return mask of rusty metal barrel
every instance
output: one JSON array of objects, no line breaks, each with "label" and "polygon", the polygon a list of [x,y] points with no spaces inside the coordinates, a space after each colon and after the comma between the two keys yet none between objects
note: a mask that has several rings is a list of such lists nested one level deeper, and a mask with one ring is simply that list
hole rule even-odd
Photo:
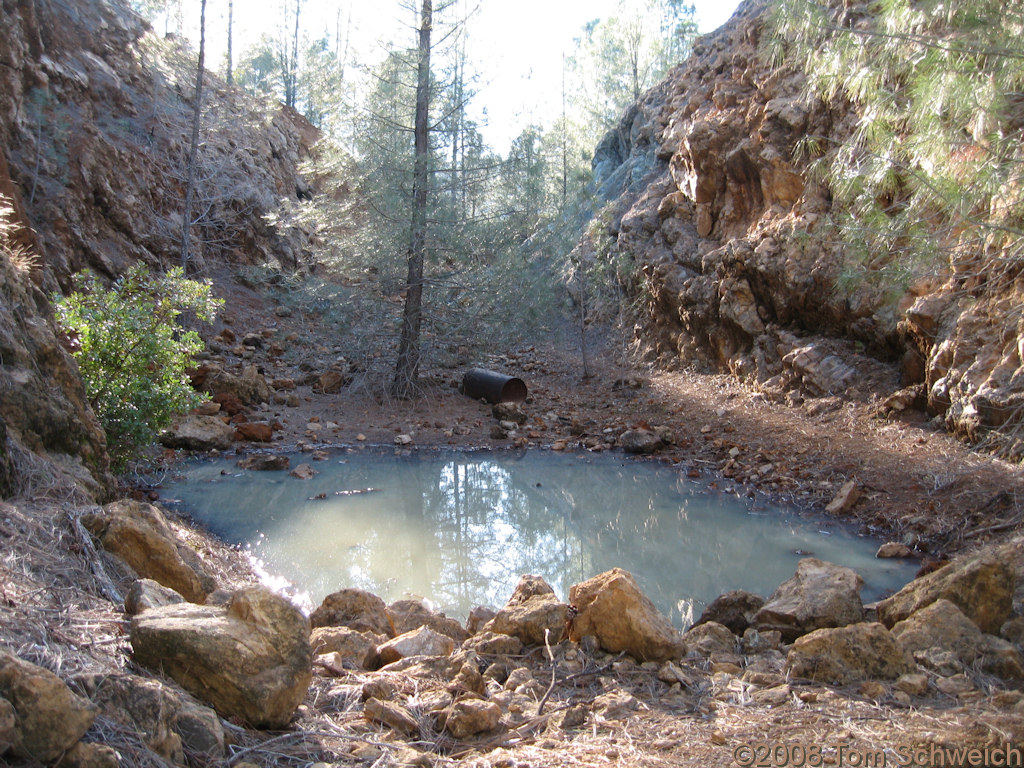
[{"label": "rusty metal barrel", "polygon": [[519,378],[480,368],[472,368],[465,373],[459,389],[462,393],[475,399],[483,398],[488,402],[493,404],[503,402],[521,403],[527,399],[527,387],[524,381]]}]

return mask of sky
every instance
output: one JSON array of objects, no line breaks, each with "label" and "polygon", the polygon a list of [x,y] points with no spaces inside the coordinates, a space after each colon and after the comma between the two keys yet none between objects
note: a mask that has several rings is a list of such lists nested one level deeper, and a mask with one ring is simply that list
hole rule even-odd
[{"label": "sky", "polygon": [[[503,152],[510,140],[532,121],[546,123],[556,115],[561,101],[561,64],[563,54],[570,55],[585,23],[613,14],[620,0],[462,0],[467,6],[476,9],[468,25],[469,53],[479,73],[478,93],[471,107],[481,115],[486,108],[487,124],[481,128],[485,139],[496,149]],[[399,9],[399,3],[382,0],[304,0],[300,19],[303,29],[312,36],[334,35],[340,8],[343,23],[351,8],[355,54],[361,58],[378,56],[389,40],[414,45],[414,13]],[[280,0],[258,2],[236,0],[234,7],[234,46],[236,59],[245,46],[258,40],[263,31],[274,35],[281,24],[282,8]],[[208,0],[207,15],[208,67],[219,68],[226,46],[227,0]],[[710,32],[728,20],[739,0],[694,0],[700,33]],[[198,1],[186,0],[193,17],[186,21],[186,36],[198,38]]]}]

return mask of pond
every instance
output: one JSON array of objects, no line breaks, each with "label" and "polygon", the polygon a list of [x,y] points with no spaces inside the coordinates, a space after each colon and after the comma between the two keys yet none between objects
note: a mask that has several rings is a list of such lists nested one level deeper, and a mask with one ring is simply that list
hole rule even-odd
[{"label": "pond", "polygon": [[793,573],[800,558],[809,555],[852,567],[865,578],[865,602],[904,585],[917,567],[909,562],[873,558],[879,542],[839,526],[715,490],[709,482],[689,479],[678,467],[611,454],[538,452],[352,451],[332,453],[326,461],[311,462],[308,455],[291,455],[292,466],[308,461],[319,473],[311,480],[300,480],[283,471],[241,471],[231,459],[206,460],[187,466],[182,479],[167,485],[165,493],[187,514],[227,542],[245,546],[261,569],[292,584],[292,594],[308,607],[318,605],[327,594],[349,586],[373,591],[389,602],[414,596],[462,620],[475,605],[503,606],[521,574],[541,574],[564,600],[573,584],[616,566],[631,571],[650,598],[679,627],[688,626],[711,600],[728,589],[745,589],[766,596]]}]

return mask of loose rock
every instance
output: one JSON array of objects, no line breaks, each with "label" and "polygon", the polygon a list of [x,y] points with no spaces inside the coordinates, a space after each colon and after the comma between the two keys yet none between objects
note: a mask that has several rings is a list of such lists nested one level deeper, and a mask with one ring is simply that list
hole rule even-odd
[{"label": "loose rock", "polygon": [[863,584],[862,578],[854,570],[813,558],[804,558],[799,563],[795,576],[780,585],[754,617],[754,624],[759,631],[778,630],[787,642],[818,628],[843,626],[859,622],[863,619],[863,606],[859,594]]},{"label": "loose rock", "polygon": [[370,669],[378,666],[376,647],[385,640],[384,636],[366,632],[361,632],[351,628],[342,626],[326,626],[313,629],[310,642],[314,654],[335,654],[340,658],[332,661],[334,663],[347,661],[361,669]]},{"label": "loose rock", "polygon": [[73,693],[62,680],[49,671],[21,659],[5,650],[0,649],[0,701],[7,700],[14,722],[10,750],[14,756],[47,763],[55,760],[78,743],[95,719],[97,708],[87,700]]},{"label": "loose rock", "polygon": [[843,685],[867,679],[893,679],[915,671],[915,666],[907,653],[883,625],[876,623],[860,623],[836,628],[819,629],[799,638],[793,644],[786,659],[786,669],[791,675],[821,682]]},{"label": "loose rock", "polygon": [[986,554],[957,561],[911,582],[894,595],[878,602],[878,619],[891,628],[917,611],[941,598],[953,603],[984,632],[996,634],[1009,616],[1013,602],[1013,590],[1017,575],[1010,565]]},{"label": "loose rock", "polygon": [[728,628],[716,622],[707,622],[693,626],[682,638],[688,653],[696,654],[707,657],[717,654],[732,654],[736,652],[737,638]]},{"label": "loose rock", "polygon": [[424,626],[452,638],[456,645],[461,645],[470,635],[456,620],[430,610],[419,600],[399,600],[387,607],[397,634],[402,634]]},{"label": "loose rock", "polygon": [[174,424],[160,435],[159,439],[162,445],[169,448],[200,451],[225,450],[230,448],[234,439],[235,430],[216,416],[189,415]]},{"label": "loose rock", "polygon": [[447,715],[445,727],[456,739],[463,739],[492,730],[498,726],[502,712],[500,707],[496,704],[478,699],[464,699],[453,704]]},{"label": "loose rock", "polygon": [[453,640],[449,636],[441,634],[425,626],[421,626],[417,629],[403,634],[387,641],[378,647],[377,652],[382,664],[386,665],[407,657],[418,656],[448,656],[453,652],[455,645]]},{"label": "loose rock", "polygon": [[183,604],[150,609],[135,617],[131,625],[131,641],[135,660],[142,665],[169,675],[187,690],[212,706],[224,717],[237,716],[256,727],[279,728],[286,726],[305,694],[311,679],[310,629],[308,620],[287,600],[261,586],[238,590],[226,607]]},{"label": "loose rock", "polygon": [[208,594],[216,588],[216,584],[195,552],[176,539],[164,516],[155,506],[138,502],[126,500],[106,505],[101,513],[82,515],[83,526],[93,534],[104,548],[124,561],[141,577],[151,579],[174,590],[191,602],[203,603]]},{"label": "loose rock", "polygon": [[346,626],[359,631],[366,631],[390,637],[395,636],[395,629],[385,604],[381,598],[367,591],[353,588],[346,588],[327,596],[310,617],[310,623],[313,628],[325,626]]},{"label": "loose rock", "polygon": [[126,615],[136,615],[146,609],[185,602],[184,598],[177,592],[169,587],[165,587],[152,579],[139,579],[133,582],[126,595],[124,607]]},{"label": "loose rock", "polygon": [[571,626],[570,639],[577,641],[588,635],[594,636],[605,650],[616,652],[624,651],[642,661],[662,661],[680,657],[685,649],[678,633],[639,588],[631,574],[621,569],[615,568],[570,588],[570,599],[579,611]]},{"label": "loose rock", "polygon": [[482,631],[515,636],[525,644],[544,644],[546,630],[551,644],[559,642],[564,631],[567,616],[568,606],[557,599],[552,588],[541,577],[530,575],[522,576],[507,604],[484,627]]}]

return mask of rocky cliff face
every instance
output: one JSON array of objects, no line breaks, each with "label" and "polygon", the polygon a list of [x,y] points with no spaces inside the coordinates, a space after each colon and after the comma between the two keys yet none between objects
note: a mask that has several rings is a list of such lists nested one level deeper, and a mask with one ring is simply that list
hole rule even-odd
[{"label": "rocky cliff face", "polygon": [[[195,58],[171,41],[158,39],[141,19],[120,4],[103,0],[15,2],[3,0],[0,10],[0,191],[21,227],[9,244],[34,256],[14,267],[8,254],[3,257],[0,315],[0,382],[5,389],[0,414],[6,424],[7,440],[31,451],[79,457],[101,482],[107,482],[102,435],[85,402],[73,363],[57,343],[46,296],[71,287],[73,273],[88,268],[111,280],[131,264],[141,262],[163,269],[179,263],[181,222],[195,80]],[[285,198],[295,199],[312,193],[297,169],[318,133],[294,111],[279,107],[269,112],[209,75],[204,95],[203,148],[199,161],[196,211],[199,220],[192,226],[190,272],[202,272],[209,260],[301,268],[307,259],[308,233],[274,227],[263,219]]]},{"label": "rocky cliff face", "polygon": [[901,385],[918,387],[919,400],[952,431],[976,442],[1000,427],[999,449],[1020,456],[1024,443],[1014,437],[1024,417],[1024,321],[1008,308],[1020,305],[1020,287],[1005,283],[972,292],[952,271],[920,280],[896,300],[866,282],[842,281],[845,269],[843,248],[826,225],[832,202],[827,189],[809,179],[806,163],[793,153],[801,138],[812,135],[841,143],[858,119],[849,109],[836,109],[805,97],[802,72],[771,66],[759,52],[768,2],[747,0],[727,25],[697,41],[693,55],[624,117],[618,130],[604,139],[595,158],[595,171],[605,199],[614,199],[608,234],[642,269],[649,294],[642,335],[664,364],[695,364],[749,378],[771,394],[799,386],[812,395],[845,391],[857,382],[856,359],[862,349],[883,360],[900,361]]}]

